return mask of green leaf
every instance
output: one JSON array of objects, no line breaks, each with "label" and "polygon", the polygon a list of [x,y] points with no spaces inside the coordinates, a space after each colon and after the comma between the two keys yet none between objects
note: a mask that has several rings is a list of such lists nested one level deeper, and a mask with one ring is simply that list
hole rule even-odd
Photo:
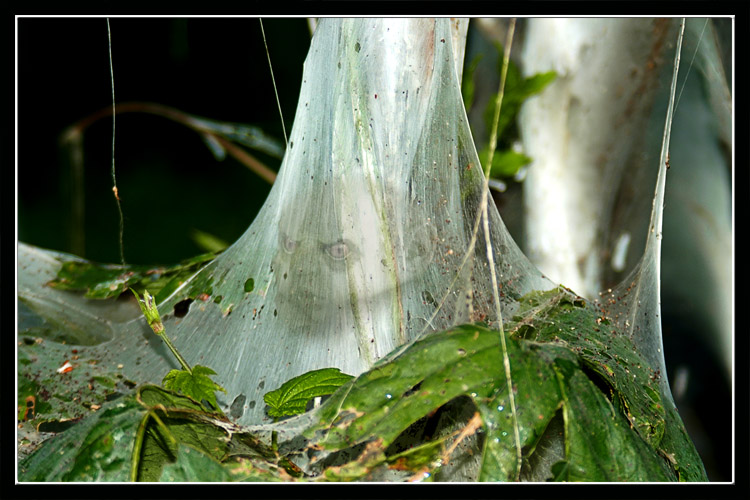
[{"label": "green leaf", "polygon": [[174,408],[199,412],[203,412],[204,410],[200,403],[194,398],[189,396],[179,394],[172,390],[151,384],[147,384],[138,388],[137,392],[139,401],[147,408],[151,408],[159,406],[166,408]]},{"label": "green leaf", "polygon": [[521,85],[518,93],[525,98],[539,93],[556,78],[557,74],[553,71],[533,75],[525,79]]},{"label": "green leaf", "polygon": [[177,265],[169,266],[154,266],[101,264],[87,261],[75,260],[61,261],[62,265],[55,278],[46,284],[51,287],[62,290],[85,291],[85,297],[93,299],[105,299],[119,296],[126,288],[132,288],[141,295],[147,288],[153,292],[159,304],[170,295],[177,287],[198,270],[216,257],[217,253],[206,253],[183,261]]},{"label": "green leaf", "polygon": [[[232,477],[219,469],[219,462],[228,455],[228,437],[226,429],[232,424],[219,415],[205,413],[200,405],[191,399],[165,390],[156,386],[148,385],[141,388],[136,393],[105,404],[100,411],[91,414],[69,429],[48,440],[33,453],[19,462],[19,480],[24,481],[129,481],[134,448],[140,425],[145,425],[139,457],[135,457],[138,481],[180,480],[223,481]],[[155,423],[152,412],[156,412],[160,421],[167,427],[167,431]],[[177,446],[172,445],[170,438],[177,440]]]},{"label": "green leaf", "polygon": [[20,375],[18,379],[17,403],[18,413],[18,421],[34,420],[39,415],[49,415],[52,411],[52,405],[42,398],[42,393],[43,389],[37,381],[31,380]]},{"label": "green leaf", "polygon": [[592,381],[574,364],[566,360],[557,360],[554,366],[565,402],[563,408],[565,423],[567,471],[567,481],[605,481],[612,482],[635,481],[674,481],[674,475],[663,458],[634,432],[625,416],[614,407]]},{"label": "green leaf", "polygon": [[[461,395],[473,395],[477,397],[488,397],[495,389],[494,383],[499,380],[498,361],[501,357],[498,332],[476,325],[464,325],[444,332],[436,333],[416,342],[390,362],[385,358],[371,369],[337,391],[320,409],[320,424],[326,433],[321,445],[327,449],[341,448],[365,441],[373,435],[382,438],[386,447],[412,424],[449,401]],[[313,427],[306,434],[317,429]]]},{"label": "green leaf", "polygon": [[438,459],[444,450],[444,440],[440,439],[436,439],[411,448],[402,452],[386,457],[392,468],[407,470],[417,470],[424,467],[431,467],[434,462]]},{"label": "green leaf", "polygon": [[265,394],[263,399],[269,407],[268,415],[276,418],[304,413],[307,403],[313,398],[333,393],[343,384],[354,377],[343,373],[337,368],[325,368],[308,372],[292,379],[283,384],[280,388]]},{"label": "green leaf", "polygon": [[673,403],[667,400],[667,409],[665,417],[665,431],[659,447],[660,454],[667,459],[677,473],[680,482],[706,481],[706,473],[701,459]]},{"label": "green leaf", "polygon": [[[248,481],[276,481],[293,479],[290,473],[300,475],[299,470],[286,457],[281,457],[255,435],[259,431],[241,427],[231,422],[222,414],[206,413],[200,404],[188,397],[180,395],[157,386],[147,385],[139,389],[139,400],[146,407],[158,414],[166,429],[150,420],[138,464],[138,481],[225,481],[229,480]],[[178,442],[177,446],[170,445],[166,432]]]},{"label": "green leaf", "polygon": [[[532,452],[563,402],[552,365],[554,359],[576,359],[569,351],[550,345],[546,346],[508,339],[507,346],[512,368],[512,381],[517,390],[515,398],[521,448],[529,448]],[[487,431],[479,477],[479,481],[515,481],[518,467],[514,433],[514,420],[506,386],[495,384],[498,389],[491,398],[479,399],[478,403]],[[505,377],[497,374],[498,381],[504,381]]]},{"label": "green leaf", "polygon": [[553,481],[558,482],[566,481],[569,476],[569,465],[567,461],[559,461],[552,466],[551,470],[553,474]]},{"label": "green leaf", "polygon": [[279,482],[291,480],[292,478],[284,469],[270,463],[258,463],[258,461],[241,457],[237,459],[227,462],[225,466],[232,476],[234,481],[245,482]]},{"label": "green leaf", "polygon": [[91,414],[67,430],[48,440],[33,453],[19,462],[19,481],[128,481],[133,445],[137,429],[145,411],[132,394],[106,404],[98,412]]},{"label": "green leaf", "polygon": [[[511,150],[496,151],[493,158],[490,174],[490,177],[502,179],[513,178],[523,166],[531,163],[532,159],[522,153]],[[489,153],[489,148],[484,147],[479,153],[480,162],[486,164]]]},{"label": "green leaf", "polygon": [[231,425],[223,415],[206,413],[201,405],[189,397],[183,396],[157,386],[147,385],[138,389],[138,401],[148,410],[155,413],[166,429],[158,424],[153,417],[147,416],[145,434],[140,454],[137,458],[137,480],[142,481],[160,481],[164,468],[169,464],[179,460],[182,446],[172,446],[172,439],[182,445],[186,445],[206,455],[215,461],[219,461],[225,458],[229,450],[226,427]]},{"label": "green leaf", "polygon": [[626,416],[644,440],[653,445],[658,445],[664,433],[665,425],[665,408],[660,394],[659,375],[639,353],[628,336],[619,334],[610,324],[609,320],[603,312],[562,286],[546,292],[532,292],[521,299],[519,309],[508,326],[515,329],[515,334],[532,341],[554,343],[565,347],[576,353],[585,367],[597,374],[602,383],[609,385],[619,401]]},{"label": "green leaf", "polygon": [[[387,447],[406,429],[457,396],[470,395],[481,415],[486,435],[482,452],[481,480],[515,480],[518,468],[514,434],[517,424],[524,462],[528,460],[561,408],[565,427],[564,438],[565,480],[662,481],[675,480],[681,467],[691,468],[684,475],[695,480],[706,480],[687,435],[677,435],[668,453],[663,446],[665,414],[658,383],[653,371],[634,349],[629,337],[616,335],[604,326],[598,308],[563,288],[534,293],[520,299],[521,308],[507,325],[507,349],[511,363],[516,406],[515,418],[508,398],[498,333],[479,325],[465,325],[421,339],[394,357],[387,358],[337,391],[318,411],[319,421],[303,433],[309,438],[317,437],[314,445],[335,453],[377,438]],[[563,479],[560,466],[539,476]],[[683,428],[675,421],[671,433]],[[544,467],[551,467],[555,462],[546,461]]]},{"label": "green leaf", "polygon": [[[539,93],[556,78],[557,74],[553,71],[537,74],[524,78],[516,65],[511,60],[509,63],[498,125],[498,139],[501,143],[504,139],[503,133],[510,124],[514,123],[524,101],[528,98]],[[484,112],[484,119],[490,130],[494,115],[497,98],[497,92],[490,97]],[[498,53],[498,75],[501,71],[503,60],[503,48],[501,44],[495,43]]]},{"label": "green leaf", "polygon": [[208,455],[196,449],[186,445],[180,444],[176,452],[176,457],[175,461],[164,465],[159,481],[164,482],[229,482],[235,480],[228,468],[224,467],[221,463]]},{"label": "green leaf", "polygon": [[217,373],[210,368],[201,365],[197,365],[192,368],[192,372],[188,372],[184,370],[173,369],[165,376],[162,383],[165,389],[185,395],[193,399],[198,402],[207,401],[210,407],[210,411],[220,411],[216,398],[216,391],[221,391],[226,393],[225,389],[211,379],[209,375],[214,375]]}]

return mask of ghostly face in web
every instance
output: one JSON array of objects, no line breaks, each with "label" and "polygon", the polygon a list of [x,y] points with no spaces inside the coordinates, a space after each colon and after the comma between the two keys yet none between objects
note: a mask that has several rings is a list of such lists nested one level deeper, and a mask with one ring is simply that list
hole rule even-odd
[{"label": "ghostly face in web", "polygon": [[278,231],[278,248],[273,262],[276,290],[276,306],[280,317],[287,319],[294,318],[294,323],[302,327],[315,328],[322,322],[345,316],[349,308],[347,270],[347,260],[358,258],[359,250],[354,242],[344,239],[335,220],[324,218],[331,216],[330,212],[311,206],[302,211],[295,210],[293,206],[287,206],[283,212]]},{"label": "ghostly face in web", "polygon": [[324,186],[308,191],[309,196],[290,199],[282,206],[278,227],[278,247],[273,261],[275,292],[275,306],[279,318],[285,318],[297,328],[312,332],[320,328],[345,327],[354,321],[353,315],[372,317],[379,314],[388,314],[388,307],[398,309],[399,287],[407,281],[416,279],[427,268],[435,238],[435,230],[413,217],[407,217],[393,206],[393,191],[382,197],[373,197],[362,181],[348,184],[347,190]]},{"label": "ghostly face in web", "polygon": [[342,226],[345,210],[342,204],[343,194],[333,189],[330,182],[322,182],[300,193],[298,197],[287,197],[282,206],[278,224],[277,249],[273,262],[276,306],[278,316],[296,327],[312,330],[320,328],[324,322],[340,322],[350,314],[350,269],[362,256],[356,230],[360,226],[345,231]]}]

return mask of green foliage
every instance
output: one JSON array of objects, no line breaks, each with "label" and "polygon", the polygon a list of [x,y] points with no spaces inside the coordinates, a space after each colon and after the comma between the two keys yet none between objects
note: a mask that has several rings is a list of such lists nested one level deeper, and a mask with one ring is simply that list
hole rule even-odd
[{"label": "green foliage", "polygon": [[215,411],[221,413],[216,400],[216,391],[227,392],[224,388],[211,380],[210,375],[216,375],[215,371],[210,368],[199,365],[191,368],[171,342],[166,333],[154,298],[145,290],[142,301],[136,292],[131,289],[136,298],[149,325],[155,333],[161,337],[182,366],[182,370],[172,370],[164,377],[162,384],[165,389],[185,395],[199,402],[207,401],[209,411]]},{"label": "green foliage", "polygon": [[55,279],[51,280],[47,285],[56,289],[78,291],[85,291],[85,297],[93,299],[105,299],[118,296],[129,287],[141,295],[147,288],[155,294],[156,301],[160,303],[170,295],[188,278],[204,265],[215,258],[216,253],[207,253],[193,257],[173,266],[153,266],[101,264],[85,261],[64,261]]},{"label": "green foliage", "polygon": [[326,368],[308,372],[292,379],[283,384],[280,388],[265,394],[263,399],[269,408],[267,412],[269,416],[276,418],[300,414],[304,412],[309,401],[317,397],[331,394],[343,384],[354,377],[343,373],[337,368]]},{"label": "green foliage", "polygon": [[167,463],[163,466],[161,475],[159,479],[162,482],[232,482],[234,478],[230,470],[218,461],[194,448],[180,443],[176,452],[176,457],[174,462]]},{"label": "green foliage", "polygon": [[205,366],[197,365],[192,368],[191,372],[173,369],[163,379],[162,384],[165,389],[185,395],[197,401],[201,402],[205,400],[209,406],[208,411],[220,411],[216,398],[216,391],[221,391],[227,393],[225,389],[208,377],[217,373],[213,370]]},{"label": "green foliage", "polygon": [[[553,71],[542,73],[523,78],[519,69],[513,62],[509,61],[498,127],[498,137],[502,138],[510,125],[515,123],[518,113],[524,101],[530,97],[539,93],[556,78],[557,74]],[[490,98],[484,111],[484,119],[490,129],[494,117],[497,94],[493,94]],[[498,75],[501,71],[503,48],[498,42],[497,46],[498,54]]]},{"label": "green foliage", "polygon": [[216,462],[226,457],[228,450],[228,444],[226,440],[226,431],[221,427],[221,423],[228,423],[223,415],[219,415],[206,413],[203,406],[196,400],[156,386],[146,385],[138,390],[138,400],[148,410],[141,423],[142,432],[137,436],[132,468],[132,477],[140,481],[160,481],[164,465],[175,462],[180,455],[180,446],[189,446]]},{"label": "green foliage", "polygon": [[[514,480],[517,467],[513,438],[514,426],[518,426],[526,462],[559,409],[565,422],[565,465],[554,465],[546,477],[580,481],[669,481],[683,478],[683,473],[697,481],[706,477],[694,448],[676,419],[675,409],[665,410],[656,377],[649,378],[647,364],[637,356],[629,339],[603,327],[599,310],[563,288],[546,292],[536,292],[522,299],[524,307],[507,327],[507,343],[516,391],[517,410],[515,419],[510,410],[499,344],[499,333],[477,325],[462,326],[419,340],[395,359],[380,364],[337,391],[319,412],[320,422],[305,432],[308,437],[324,434],[317,443],[326,449],[339,450],[378,438],[385,448],[413,423],[458,396],[467,395],[474,401],[482,418],[484,434],[480,480]],[[612,366],[608,369],[601,365],[600,356],[608,358]],[[591,350],[591,343],[599,343],[601,355]],[[665,426],[665,414],[675,425]]]},{"label": "green foliage", "polygon": [[568,466],[556,476],[556,480],[575,481],[670,481],[676,478],[668,462],[659,453],[657,447],[651,446],[639,437],[623,413],[617,410],[597,386],[572,362],[560,360],[553,365],[564,403],[563,410],[567,448],[565,462]]},{"label": "green foliage", "polygon": [[579,357],[582,367],[593,372],[592,376],[610,388],[608,395],[620,407],[634,427],[645,441],[653,445],[658,445],[663,436],[665,428],[665,409],[661,399],[659,383],[660,376],[637,351],[629,337],[620,334],[611,326],[611,322],[604,312],[596,309],[561,286],[553,292],[531,292],[520,301],[520,308],[511,323],[519,336],[532,341],[558,344],[569,349]]},{"label": "green foliage", "polygon": [[[144,385],[137,392],[106,403],[100,394],[101,409],[93,412],[63,392],[77,372],[60,373],[60,380],[38,381],[23,371],[19,378],[19,416],[29,395],[40,400],[34,419],[43,411],[55,416],[72,415],[82,420],[48,441],[21,462],[22,481],[51,480],[107,481],[130,478],[141,481],[210,480],[282,481],[433,480],[467,445],[480,454],[478,480],[509,481],[519,479],[514,434],[518,429],[522,450],[523,470],[535,469],[533,478],[564,481],[705,481],[703,466],[670,400],[662,394],[658,372],[653,371],[628,338],[614,330],[604,311],[562,287],[546,292],[533,292],[520,298],[517,313],[504,324],[516,404],[515,415],[510,407],[500,345],[500,333],[479,325],[464,325],[430,335],[394,352],[356,379],[333,368],[313,371],[292,379],[264,397],[270,417],[298,416],[273,425],[245,427],[230,422],[219,410],[215,394],[221,387],[210,379],[213,370],[203,366],[169,372],[163,387]],[[50,361],[33,341],[19,346],[19,365],[26,368]],[[102,395],[115,393],[121,385],[101,368]],[[440,420],[458,400],[473,416]],[[311,398],[333,393],[331,397],[314,411],[300,416]],[[544,457],[543,453],[557,438],[561,452]],[[148,294],[142,304],[150,314],[157,308]],[[562,431],[556,434],[550,431],[556,419],[562,422]],[[53,397],[41,398],[43,390],[61,391]],[[128,442],[128,446],[110,446],[114,442]]]},{"label": "green foliage", "polygon": [[132,396],[127,396],[105,404],[101,410],[92,414],[67,430],[46,441],[39,449],[19,462],[19,480],[24,482],[35,481],[127,481],[129,472],[133,444],[140,419],[141,407]]},{"label": "green foliage", "polygon": [[[493,158],[492,164],[490,168],[490,177],[504,179],[510,179],[517,175],[522,167],[531,163],[532,159],[522,153],[511,149],[512,142],[508,133],[511,127],[515,123],[522,104],[528,98],[539,93],[556,78],[556,73],[552,71],[534,75],[524,78],[516,65],[510,60],[508,68],[498,124],[498,138],[497,151]],[[465,107],[468,111],[474,103],[474,74],[482,55],[477,55],[466,68],[462,84],[462,93]],[[497,98],[497,92],[490,96],[483,114],[488,129],[492,128]],[[480,161],[483,165],[487,165],[489,148],[485,146],[478,151]],[[503,50],[501,44],[496,44],[499,57],[497,71],[501,74]]]},{"label": "green foliage", "polygon": [[[531,163],[532,159],[522,153],[514,151],[510,149],[506,149],[501,151],[496,152],[493,157],[490,173],[490,177],[504,179],[513,178],[520,170],[524,166]],[[481,162],[486,165],[489,154],[489,148],[485,147],[478,152],[479,157]]]}]

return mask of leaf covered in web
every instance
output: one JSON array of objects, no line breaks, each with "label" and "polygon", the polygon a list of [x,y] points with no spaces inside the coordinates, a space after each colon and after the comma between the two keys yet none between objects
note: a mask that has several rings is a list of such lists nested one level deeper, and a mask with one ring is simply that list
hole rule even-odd
[{"label": "leaf covered in web", "polygon": [[145,266],[102,264],[78,260],[68,260],[63,262],[55,278],[48,282],[48,286],[61,290],[85,291],[85,297],[95,299],[105,299],[119,296],[125,289],[130,288],[142,294],[146,287],[154,294],[158,303],[167,297],[201,267],[215,258],[215,253],[206,253],[186,260],[176,265],[168,266]]}]

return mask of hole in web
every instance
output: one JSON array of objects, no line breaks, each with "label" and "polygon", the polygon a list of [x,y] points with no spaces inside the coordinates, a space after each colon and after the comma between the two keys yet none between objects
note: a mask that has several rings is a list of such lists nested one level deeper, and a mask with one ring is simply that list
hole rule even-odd
[{"label": "hole in web", "polygon": [[179,302],[174,306],[174,313],[175,317],[182,318],[186,316],[189,311],[190,304],[194,301],[191,299],[186,299]]},{"label": "hole in web", "polygon": [[62,432],[66,430],[79,421],[81,419],[71,419],[73,420],[61,421],[57,420],[45,422],[39,424],[38,429],[39,432],[48,433],[58,433]]}]

